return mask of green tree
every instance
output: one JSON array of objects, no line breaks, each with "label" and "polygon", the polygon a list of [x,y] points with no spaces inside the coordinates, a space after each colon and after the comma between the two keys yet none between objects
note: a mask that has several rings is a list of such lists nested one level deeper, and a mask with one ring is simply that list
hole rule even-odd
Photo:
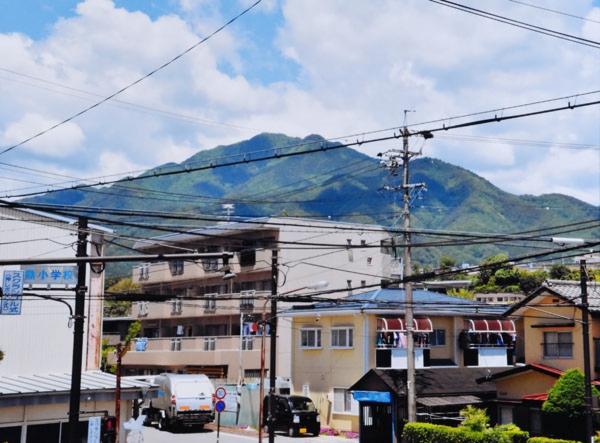
[{"label": "green tree", "polygon": [[549,274],[545,271],[537,270],[533,272],[529,272],[524,270],[520,274],[519,289],[525,294],[529,294],[538,289],[549,276]]},{"label": "green tree", "polygon": [[[577,367],[566,371],[556,382],[548,393],[548,398],[542,405],[542,411],[550,417],[549,423],[552,423],[552,432],[557,436],[564,438],[580,439],[582,428],[584,431],[585,413],[586,406],[585,401],[585,376]],[[600,392],[592,385],[592,395],[598,396]]]},{"label": "green tree", "polygon": [[550,276],[552,279],[563,280],[568,280],[573,279],[573,274],[570,268],[563,264],[553,264],[550,269]]},{"label": "green tree", "polygon": [[129,315],[131,307],[131,301],[121,301],[116,299],[120,293],[121,294],[141,293],[141,285],[133,283],[132,277],[120,280],[108,288],[106,290],[106,296],[104,306],[104,317],[120,317]]},{"label": "green tree", "polygon": [[486,431],[489,427],[489,418],[486,413],[486,410],[473,407],[472,405],[468,405],[467,408],[460,411],[460,416],[464,418],[460,425],[462,427],[468,428],[470,430],[476,432],[481,432]]},{"label": "green tree", "polygon": [[460,289],[451,289],[448,293],[448,295],[459,298],[474,300],[475,298],[475,292],[473,291],[462,288],[458,288]]},{"label": "green tree", "polygon": [[495,274],[498,270],[511,267],[506,262],[508,258],[506,254],[497,254],[489,257],[481,264],[481,268],[478,274],[477,280],[476,282],[477,286],[485,285],[489,284],[491,279]]}]

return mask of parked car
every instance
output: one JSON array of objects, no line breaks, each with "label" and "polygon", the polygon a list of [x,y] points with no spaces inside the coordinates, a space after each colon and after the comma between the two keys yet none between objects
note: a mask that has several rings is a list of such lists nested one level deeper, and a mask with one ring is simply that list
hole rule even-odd
[{"label": "parked car", "polygon": [[213,384],[207,376],[202,374],[162,374],[154,377],[154,383],[158,385],[158,396],[152,400],[149,406],[143,410],[141,414],[146,415],[144,425],[156,424],[160,430],[164,430],[170,427],[179,425],[203,427],[205,424],[213,422],[215,418],[215,392]]},{"label": "parked car", "polygon": [[264,430],[268,433],[271,427],[276,431],[281,431],[285,432],[291,437],[307,434],[318,436],[320,432],[320,418],[319,413],[312,400],[308,397],[293,395],[273,395],[273,413],[270,417],[269,408],[270,395],[268,395],[264,398],[263,407],[263,418]]}]

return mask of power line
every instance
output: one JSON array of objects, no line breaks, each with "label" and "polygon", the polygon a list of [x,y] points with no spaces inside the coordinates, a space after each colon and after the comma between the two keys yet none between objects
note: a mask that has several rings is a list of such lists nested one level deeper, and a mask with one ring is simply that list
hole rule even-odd
[{"label": "power line", "polygon": [[148,78],[181,58],[219,33],[234,22],[258,5],[263,0],[256,0],[256,2],[218,28],[206,37],[162,65],[114,93],[64,120],[24,140],[1,151],[0,155],[10,151],[63,125],[92,110],[107,102],[117,96]]},{"label": "power line", "polygon": [[542,34],[591,47],[596,49],[600,49],[600,43],[592,40],[586,39],[568,34],[537,26],[498,15],[447,0],[428,0],[434,3],[486,18],[503,23]]},{"label": "power line", "polygon": [[600,21],[595,20],[567,13],[555,10],[524,2],[515,0],[507,0],[512,2],[541,10],[542,10],[569,17],[596,23],[600,23]]},{"label": "power line", "polygon": [[[300,143],[292,146],[272,148],[262,151],[228,156],[229,161],[219,158],[205,161],[202,166],[193,166],[189,164],[163,167],[154,169],[151,174],[108,180],[104,180],[86,184],[74,185],[69,188],[54,189],[50,190],[17,194],[8,196],[9,198],[28,197],[68,190],[74,190],[110,184],[143,180],[148,178],[168,176],[232,166],[277,159],[285,158],[348,147],[359,146],[363,144],[394,140],[400,137],[399,133],[393,132],[395,134],[367,140],[358,140],[354,142],[344,143],[337,142],[332,144],[328,141],[313,141]],[[585,107],[599,105],[600,100],[586,103],[574,104],[569,103],[565,106],[506,116],[497,114],[493,117],[464,123],[449,125],[444,124],[440,127],[409,133],[409,136],[422,136],[429,139],[433,132],[447,131],[453,129],[499,122],[509,120],[540,115]],[[292,149],[299,146],[308,147],[304,150]],[[266,152],[270,152],[272,154],[260,156]],[[311,144],[319,146],[310,148]]]}]

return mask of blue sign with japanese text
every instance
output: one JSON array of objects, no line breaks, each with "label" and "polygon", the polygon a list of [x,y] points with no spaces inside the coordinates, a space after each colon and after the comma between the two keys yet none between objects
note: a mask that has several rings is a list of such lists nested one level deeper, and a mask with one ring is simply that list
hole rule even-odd
[{"label": "blue sign with japanese text", "polygon": [[22,270],[25,272],[24,281],[24,285],[43,284],[77,285],[77,266],[70,265],[68,266],[55,266],[41,265],[39,266],[22,266]]},{"label": "blue sign with japanese text", "polygon": [[5,315],[20,315],[21,313],[23,288],[24,284],[24,271],[12,270],[5,270],[3,274],[3,279],[2,288],[3,294],[0,305],[0,314]]},{"label": "blue sign with japanese text", "polygon": [[101,433],[101,417],[97,416],[89,417],[88,426],[88,434],[87,443],[100,443]]}]

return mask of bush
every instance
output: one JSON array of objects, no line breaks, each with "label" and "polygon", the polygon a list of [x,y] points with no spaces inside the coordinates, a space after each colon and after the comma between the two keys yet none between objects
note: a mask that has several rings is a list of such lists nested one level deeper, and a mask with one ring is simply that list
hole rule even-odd
[{"label": "bush", "polygon": [[449,426],[435,425],[427,423],[409,423],[404,427],[403,438],[404,443],[526,443],[528,440],[528,433],[517,429],[505,430],[501,427],[492,428],[482,432],[473,431],[465,427],[454,428]]},{"label": "bush", "polygon": [[571,440],[554,439],[545,437],[532,437],[526,442],[529,443],[579,443],[579,442]]}]

